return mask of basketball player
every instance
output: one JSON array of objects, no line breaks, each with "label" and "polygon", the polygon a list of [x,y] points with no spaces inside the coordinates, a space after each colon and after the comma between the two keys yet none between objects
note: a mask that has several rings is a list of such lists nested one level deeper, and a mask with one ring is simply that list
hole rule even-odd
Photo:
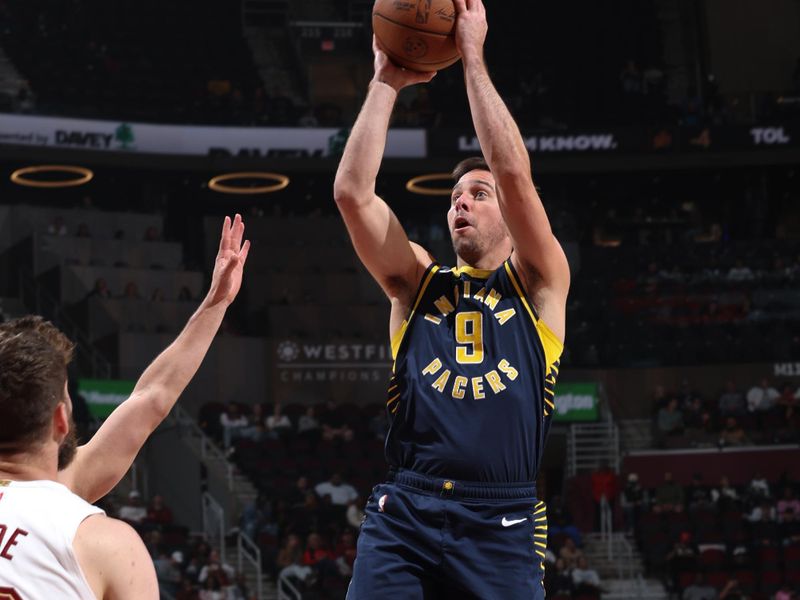
[{"label": "basketball player", "polygon": [[221,322],[226,309],[239,290],[250,243],[242,243],[244,226],[238,214],[233,223],[226,217],[209,293],[176,341],[144,372],[131,398],[120,406],[87,445],[76,449],[72,419],[72,404],[67,389],[67,368],[74,346],[51,324],[38,317],[26,317],[0,326],[0,600],[30,600],[44,598],[113,598],[137,600],[159,598],[153,562],[135,531],[122,522],[111,519],[87,502],[104,495],[121,479],[149,434],[165,416],[198,367]]},{"label": "basketball player", "polygon": [[484,62],[483,45],[488,28],[482,0],[456,0],[456,39],[462,58],[471,113],[485,159],[469,159],[456,166],[448,222],[457,261],[455,269],[441,266],[420,246],[411,242],[388,205],[374,191],[392,109],[401,88],[430,80],[431,76],[396,68],[375,45],[375,74],[339,166],[334,195],[359,257],[391,300],[390,333],[395,362],[386,404],[392,421],[385,448],[391,468],[388,481],[375,487],[366,508],[348,599],[472,598],[493,599],[543,598],[543,561],[546,542],[545,504],[536,498],[535,482],[554,408],[553,392],[565,333],[565,308],[570,278],[567,260],[553,233],[532,180],[529,156],[516,124],[493,85]]}]

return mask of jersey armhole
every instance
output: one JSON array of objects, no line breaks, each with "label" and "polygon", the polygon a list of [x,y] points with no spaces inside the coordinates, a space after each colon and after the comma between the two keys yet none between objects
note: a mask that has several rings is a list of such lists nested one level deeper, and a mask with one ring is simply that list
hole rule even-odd
[{"label": "jersey armhole", "polygon": [[521,280],[512,264],[511,259],[507,259],[504,264],[505,268],[510,280],[526,310],[536,330],[544,351],[546,364],[545,369],[548,373],[553,366],[558,362],[564,349],[563,344],[555,334],[544,321],[540,318],[530,302]]},{"label": "jersey armhole", "polygon": [[391,348],[393,361],[396,361],[401,346],[408,328],[410,325],[423,296],[434,274],[439,271],[440,267],[439,263],[433,262],[428,267],[422,277],[418,289],[414,298],[414,302],[408,316],[402,323],[397,332],[392,336],[391,343]]}]

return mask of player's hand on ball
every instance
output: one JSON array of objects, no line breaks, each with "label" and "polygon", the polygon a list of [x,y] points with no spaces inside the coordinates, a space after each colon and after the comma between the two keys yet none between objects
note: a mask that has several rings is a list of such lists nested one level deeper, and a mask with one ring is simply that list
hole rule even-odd
[{"label": "player's hand on ball", "polygon": [[374,35],[373,38],[374,66],[375,71],[374,80],[384,83],[392,87],[398,92],[405,87],[421,83],[426,83],[432,80],[436,72],[428,72],[424,73],[400,67],[394,64],[388,56],[380,47]]},{"label": "player's hand on ball", "polygon": [[233,220],[228,217],[224,220],[218,253],[215,262],[211,285],[205,301],[211,306],[221,303],[228,305],[233,302],[240,289],[241,285],[244,265],[250,248],[249,240],[242,241],[245,227],[241,217],[238,213]]},{"label": "player's hand on ball", "polygon": [[464,60],[475,59],[482,59],[484,44],[488,30],[488,26],[485,9],[482,0],[452,0],[456,10],[456,44],[461,55]]}]

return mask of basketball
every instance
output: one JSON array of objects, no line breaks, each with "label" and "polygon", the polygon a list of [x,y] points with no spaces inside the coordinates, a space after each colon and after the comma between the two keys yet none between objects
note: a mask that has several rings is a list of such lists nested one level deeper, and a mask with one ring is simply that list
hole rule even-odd
[{"label": "basketball", "polygon": [[396,64],[416,71],[427,72],[439,70],[451,65],[460,58],[455,42],[454,29],[456,18],[456,12],[452,0],[376,0],[373,11],[373,30],[379,45]]}]

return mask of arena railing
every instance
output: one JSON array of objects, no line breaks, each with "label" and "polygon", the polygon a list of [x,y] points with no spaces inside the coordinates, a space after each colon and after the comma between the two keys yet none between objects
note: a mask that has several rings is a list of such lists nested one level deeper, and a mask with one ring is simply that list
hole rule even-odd
[{"label": "arena railing", "polygon": [[237,548],[238,560],[237,567],[240,574],[244,573],[244,568],[248,563],[254,574],[256,586],[257,598],[263,598],[263,585],[262,562],[261,550],[254,541],[250,539],[247,535],[240,531],[237,538]]}]

